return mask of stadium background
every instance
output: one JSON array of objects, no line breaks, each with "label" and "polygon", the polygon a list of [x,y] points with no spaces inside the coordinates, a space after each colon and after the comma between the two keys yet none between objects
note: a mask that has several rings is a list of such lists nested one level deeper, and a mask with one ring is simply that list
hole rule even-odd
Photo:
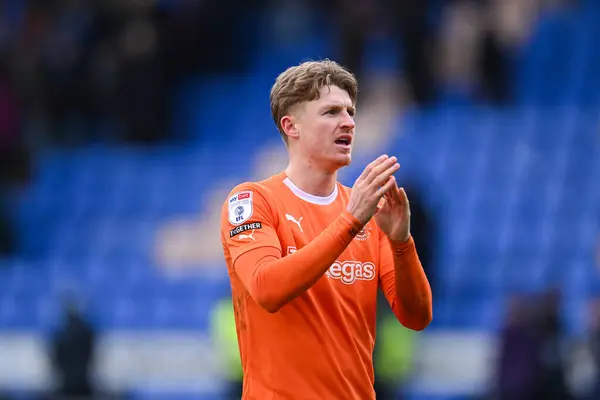
[{"label": "stadium background", "polygon": [[[361,88],[354,162],[340,177],[348,186],[369,160],[384,152],[398,156],[402,165],[400,180],[426,216],[414,223],[424,227],[428,269],[434,290],[434,323],[414,338],[408,378],[402,381],[402,393],[413,399],[490,398],[511,385],[510,370],[534,372],[552,391],[562,372],[568,389],[580,399],[595,390],[598,381],[596,289],[598,266],[595,260],[600,204],[600,4],[596,1],[501,0],[275,1],[151,0],[3,0],[0,15],[0,267],[0,391],[10,398],[29,399],[54,391],[59,381],[52,355],[57,330],[65,323],[65,309],[75,304],[95,332],[93,379],[99,391],[137,399],[220,398],[225,376],[222,350],[211,331],[212,311],[229,292],[218,232],[220,205],[235,183],[263,178],[285,167],[286,153],[269,113],[268,90],[279,72],[304,60],[328,57],[350,66],[360,76]],[[84,353],[85,345],[72,340],[72,353]],[[542,323],[551,319],[556,304],[560,323]]]}]

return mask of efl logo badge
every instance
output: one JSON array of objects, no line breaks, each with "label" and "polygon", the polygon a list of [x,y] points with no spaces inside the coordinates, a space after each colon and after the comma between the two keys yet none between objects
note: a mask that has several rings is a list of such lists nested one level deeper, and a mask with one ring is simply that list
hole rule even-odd
[{"label": "efl logo badge", "polygon": [[235,225],[239,225],[245,222],[252,216],[253,212],[253,191],[244,191],[243,192],[239,192],[231,196],[228,201],[228,219],[231,224]]}]

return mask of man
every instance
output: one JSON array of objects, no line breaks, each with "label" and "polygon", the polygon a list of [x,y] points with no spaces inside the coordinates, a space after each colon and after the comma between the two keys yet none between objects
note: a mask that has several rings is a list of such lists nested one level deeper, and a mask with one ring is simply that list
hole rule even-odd
[{"label": "man", "polygon": [[381,156],[367,166],[351,190],[337,182],[337,171],[350,163],[355,126],[354,119],[357,84],[354,76],[333,61],[307,62],[288,69],[278,77],[271,91],[272,114],[289,152],[289,166],[282,172],[264,181],[244,183],[234,188],[223,206],[221,234],[232,290],[237,332],[244,376],[243,399],[375,399],[372,355],[375,337],[377,289],[383,290],[398,320],[407,328],[423,330],[432,320],[431,290],[418,258],[410,232],[409,204],[404,190],[398,188],[393,174],[400,168],[395,157]]},{"label": "man", "polygon": [[230,298],[227,296],[221,299],[217,302],[212,310],[210,320],[210,325],[211,337],[214,345],[224,361],[225,387],[222,400],[239,400],[242,394],[243,377],[242,368],[239,352],[236,345],[237,341],[237,334],[235,322],[233,306]]},{"label": "man", "polygon": [[97,338],[94,328],[84,316],[73,298],[67,297],[64,304],[65,318],[64,323],[54,334],[50,356],[55,370],[59,378],[59,384],[57,396],[60,399],[89,399],[94,397],[94,389],[91,377],[91,370],[94,363],[94,354]]}]

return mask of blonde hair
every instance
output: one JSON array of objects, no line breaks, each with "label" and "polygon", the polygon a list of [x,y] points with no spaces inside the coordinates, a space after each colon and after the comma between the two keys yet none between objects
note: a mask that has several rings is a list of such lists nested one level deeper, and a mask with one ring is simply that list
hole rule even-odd
[{"label": "blonde hair", "polygon": [[281,125],[281,118],[288,114],[293,107],[302,102],[317,100],[320,95],[320,90],[325,86],[337,86],[348,93],[352,103],[356,104],[358,89],[357,80],[352,73],[334,61],[326,59],[321,61],[308,61],[289,68],[278,76],[270,92],[270,103],[272,116],[285,143],[287,144],[287,137]]}]

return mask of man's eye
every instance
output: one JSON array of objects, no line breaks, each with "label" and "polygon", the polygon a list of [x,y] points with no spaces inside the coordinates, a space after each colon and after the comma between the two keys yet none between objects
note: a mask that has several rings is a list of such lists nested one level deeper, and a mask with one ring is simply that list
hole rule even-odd
[{"label": "man's eye", "polygon": [[336,114],[337,112],[337,110],[333,109],[328,111],[327,110],[327,114]]}]

